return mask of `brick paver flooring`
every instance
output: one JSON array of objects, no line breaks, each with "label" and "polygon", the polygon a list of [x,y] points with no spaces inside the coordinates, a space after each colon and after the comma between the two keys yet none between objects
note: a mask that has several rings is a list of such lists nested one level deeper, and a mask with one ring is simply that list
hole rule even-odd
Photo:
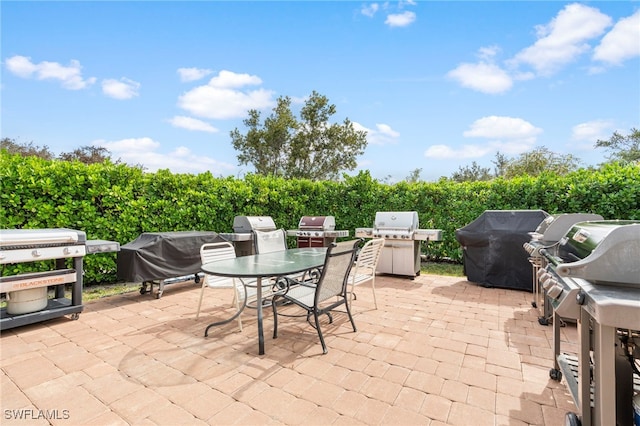
[{"label": "brick paver flooring", "polygon": [[[562,425],[566,411],[577,411],[564,383],[551,380],[548,373],[552,365],[552,327],[538,325],[538,311],[531,307],[532,293],[515,290],[484,288],[462,278],[422,275],[413,279],[381,275],[376,280],[378,309],[374,310],[371,289],[366,284],[357,288],[357,299],[352,303],[358,331],[354,333],[345,314],[334,313],[334,324],[322,324],[329,352],[324,356],[315,330],[301,318],[280,317],[279,338],[272,339],[273,322],[271,309],[265,309],[265,355],[258,356],[256,312],[248,308],[243,315],[244,330],[240,333],[235,322],[212,330],[208,338],[203,337],[205,325],[230,313],[231,290],[206,290],[200,319],[194,319],[200,287],[192,283],[168,285],[161,300],[136,292],[89,302],[77,321],[61,318],[4,331],[0,337],[2,425],[223,425],[227,424],[382,425]],[[563,351],[576,352],[576,329],[570,325],[562,329]]]}]

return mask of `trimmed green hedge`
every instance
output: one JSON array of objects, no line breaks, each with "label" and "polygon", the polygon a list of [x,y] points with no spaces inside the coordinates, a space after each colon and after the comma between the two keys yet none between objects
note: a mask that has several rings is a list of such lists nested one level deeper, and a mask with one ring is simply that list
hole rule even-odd
[{"label": "trimmed green hedge", "polygon": [[[93,165],[12,155],[2,152],[0,160],[0,228],[71,228],[85,231],[88,239],[104,239],[126,244],[143,232],[194,230],[231,232],[234,215],[269,215],[280,228],[295,229],[303,215],[335,215],[337,229],[348,229],[352,236],[356,227],[372,227],[376,211],[419,211],[421,228],[439,228],[444,230],[444,241],[429,244],[427,250],[431,258],[461,260],[462,253],[454,234],[455,230],[469,223],[486,210],[541,209],[551,213],[574,212],[597,213],[608,219],[640,219],[640,165],[607,164],[598,170],[583,169],[565,176],[546,174],[536,177],[525,176],[507,180],[458,183],[445,179],[435,182],[384,184],[373,179],[367,171],[345,177],[343,182],[294,180],[248,175],[243,179],[215,177],[211,174],[173,174],[165,169],[152,174],[121,164],[105,163]],[[87,283],[116,281],[115,253],[85,256],[85,279]],[[11,275],[21,270],[25,265],[4,265],[2,275]]]}]

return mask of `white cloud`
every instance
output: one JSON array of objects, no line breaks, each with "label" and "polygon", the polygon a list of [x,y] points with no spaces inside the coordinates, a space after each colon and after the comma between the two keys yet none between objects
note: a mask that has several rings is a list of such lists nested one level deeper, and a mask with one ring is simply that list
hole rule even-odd
[{"label": "white cloud", "polygon": [[537,128],[530,123],[522,119],[502,116],[487,116],[479,119],[472,123],[470,130],[463,132],[463,136],[468,137],[476,137],[500,139],[529,139],[533,138],[542,132],[542,129]]},{"label": "white cloud", "polygon": [[632,15],[617,22],[611,31],[604,36],[599,44],[594,50],[593,59],[595,60],[617,65],[630,58],[640,56],[640,9]]},{"label": "white cloud", "polygon": [[138,91],[140,87],[140,83],[134,81],[126,78],[121,78],[120,80],[110,79],[106,79],[102,81],[102,90],[105,95],[112,98],[121,100],[130,99],[139,95]]},{"label": "white cloud", "polygon": [[132,165],[142,164],[146,171],[153,172],[162,169],[168,169],[174,173],[188,173],[195,174],[207,171],[217,175],[219,174],[226,175],[235,169],[234,165],[218,161],[212,158],[195,154],[187,147],[181,146],[168,153],[159,153],[160,143],[147,137],[133,138],[110,142],[106,141],[95,141],[92,145],[106,147],[112,154],[112,158],[117,158],[126,163]]},{"label": "white cloud", "polygon": [[205,69],[195,68],[179,68],[177,71],[179,75],[182,82],[187,82],[199,80],[212,73],[213,71],[209,69]]},{"label": "white cloud", "polygon": [[8,71],[17,76],[23,78],[30,78],[34,75],[37,80],[56,80],[60,81],[63,87],[70,90],[81,90],[95,83],[96,79],[95,77],[84,79],[82,75],[80,62],[76,60],[71,60],[69,66],[64,66],[56,62],[43,61],[39,63],[33,63],[29,57],[17,55],[9,58],[4,62]]},{"label": "white cloud", "polygon": [[262,84],[262,80],[257,76],[244,73],[240,74],[225,70],[219,72],[218,76],[212,78],[209,83],[210,86],[220,88],[238,88],[250,85],[258,85]]},{"label": "white cloud", "polygon": [[210,133],[215,133],[219,131],[218,129],[206,122],[191,117],[181,116],[175,116],[168,121],[175,127],[182,128],[189,130],[209,132]]},{"label": "white cloud", "polygon": [[477,120],[471,124],[470,129],[464,132],[463,136],[468,138],[472,137],[489,139],[485,144],[468,144],[457,148],[441,144],[429,146],[423,155],[429,158],[449,159],[462,158],[478,158],[497,151],[513,155],[528,151],[535,145],[537,135],[541,133],[543,129],[537,128],[525,120],[518,118],[495,116],[488,116]]},{"label": "white cloud", "polygon": [[587,122],[578,124],[572,128],[572,132],[571,139],[575,141],[583,141],[593,143],[599,139],[606,139],[608,134],[613,130],[613,123],[608,120],[594,120]]},{"label": "white cloud", "polygon": [[611,18],[594,8],[576,3],[567,5],[548,25],[540,25],[536,27],[538,39],[534,44],[517,53],[510,63],[516,67],[522,64],[527,64],[536,70],[539,75],[549,76],[590,49],[588,41],[601,35],[611,24]]},{"label": "white cloud", "polygon": [[368,5],[363,5],[361,9],[361,14],[366,16],[369,17],[373,17],[378,10],[379,8],[379,4],[377,3],[372,3]]},{"label": "white cloud", "polygon": [[357,122],[353,122],[354,129],[357,131],[367,131],[367,143],[374,145],[382,145],[393,144],[397,143],[400,136],[400,133],[392,129],[389,125],[385,124],[376,124],[376,129],[371,129],[364,126]]},{"label": "white cloud", "polygon": [[460,85],[483,93],[492,94],[499,94],[507,91],[512,87],[513,82],[510,76],[502,69],[494,64],[481,62],[476,64],[464,63],[448,73],[447,76],[457,81]]},{"label": "white cloud", "polygon": [[409,25],[413,23],[416,19],[416,14],[410,11],[406,11],[398,14],[389,14],[384,23],[391,27],[404,27]]},{"label": "white cloud", "polygon": [[275,106],[273,98],[274,92],[266,89],[242,90],[245,86],[258,85],[263,82],[259,77],[246,74],[239,74],[229,71],[221,71],[217,76],[213,77],[207,85],[197,87],[183,94],[178,100],[178,106],[196,116],[214,119],[224,119],[241,118],[245,116],[248,110],[253,109],[263,110]]}]

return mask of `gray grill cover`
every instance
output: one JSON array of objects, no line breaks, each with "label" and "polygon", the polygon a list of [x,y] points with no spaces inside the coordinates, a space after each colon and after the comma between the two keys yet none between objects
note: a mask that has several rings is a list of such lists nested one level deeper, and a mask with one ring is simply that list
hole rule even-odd
[{"label": "gray grill cover", "polygon": [[533,290],[532,271],[527,252],[523,248],[523,244],[531,239],[529,232],[535,231],[538,226],[549,214],[541,210],[487,210],[471,223],[455,231],[456,240],[463,246],[463,252],[464,272],[469,281],[488,287],[510,288],[531,291]]},{"label": "gray grill cover", "polygon": [[165,279],[184,276],[199,273],[201,268],[200,248],[203,244],[226,241],[215,232],[197,231],[180,231],[175,232],[143,233],[133,241],[122,246],[117,256],[117,275],[118,279],[130,282],[140,282]]}]

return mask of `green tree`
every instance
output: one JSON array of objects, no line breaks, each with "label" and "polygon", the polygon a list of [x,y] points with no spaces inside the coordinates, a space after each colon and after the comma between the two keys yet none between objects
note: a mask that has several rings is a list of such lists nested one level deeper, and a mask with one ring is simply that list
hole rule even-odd
[{"label": "green tree", "polygon": [[22,157],[33,156],[47,160],[51,160],[55,157],[46,144],[42,147],[35,145],[32,141],[28,143],[18,143],[15,139],[3,138],[0,142],[0,149],[5,150],[10,154],[18,154],[24,156]]},{"label": "green tree", "polygon": [[67,153],[60,153],[59,158],[64,161],[79,161],[86,164],[102,163],[106,160],[110,160],[110,153],[105,147],[84,146]]},{"label": "green tree", "polygon": [[459,171],[452,173],[451,179],[457,182],[474,181],[485,181],[490,180],[495,177],[491,172],[489,168],[482,167],[478,165],[474,160],[470,166],[459,167]]},{"label": "green tree", "polygon": [[422,168],[417,168],[410,172],[410,173],[405,180],[406,182],[413,183],[420,181],[420,177],[422,170]]},{"label": "green tree", "polygon": [[338,178],[343,170],[353,170],[357,167],[356,158],[363,153],[366,146],[366,132],[355,130],[352,122],[347,118],[341,124],[329,123],[330,118],[336,113],[336,106],[329,103],[328,98],[313,91],[300,111],[300,121],[291,113],[291,99],[287,97],[280,97],[270,116],[261,123],[260,111],[250,110],[243,123],[248,129],[244,135],[236,128],[230,134],[233,146],[239,153],[237,157],[240,164],[252,164],[258,174],[315,180],[333,180]]},{"label": "green tree", "polygon": [[500,176],[507,178],[511,178],[522,175],[537,176],[544,172],[550,172],[560,175],[564,175],[578,169],[580,164],[580,160],[571,154],[562,155],[553,152],[543,146],[524,153],[513,159],[505,160],[504,157],[498,157],[500,161],[504,161],[504,164],[497,165],[498,169],[502,169]]},{"label": "green tree", "polygon": [[597,148],[604,148],[611,152],[610,153],[607,158],[613,161],[620,161],[624,163],[640,162],[640,130],[632,127],[630,134],[625,136],[615,131],[609,140],[597,140],[595,146]]}]

